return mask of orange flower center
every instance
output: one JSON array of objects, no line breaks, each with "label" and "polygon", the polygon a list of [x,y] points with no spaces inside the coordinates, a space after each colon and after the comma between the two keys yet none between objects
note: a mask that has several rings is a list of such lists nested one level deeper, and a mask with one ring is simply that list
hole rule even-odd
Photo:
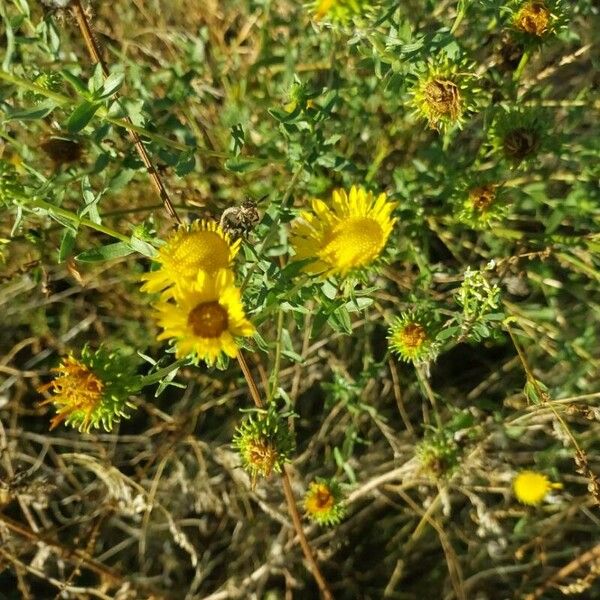
[{"label": "orange flower center", "polygon": [[411,349],[415,349],[421,346],[427,338],[427,334],[424,328],[420,325],[416,323],[409,323],[402,329],[401,335],[404,345]]},{"label": "orange flower center", "polygon": [[548,29],[550,21],[551,15],[544,2],[540,1],[532,1],[524,5],[517,14],[515,18],[515,26],[522,31],[535,36],[540,37],[544,35]]},{"label": "orange flower center", "polygon": [[484,212],[487,211],[494,201],[496,196],[495,191],[495,187],[492,185],[486,185],[478,187],[472,189],[469,194],[469,199],[474,209],[480,212]]},{"label": "orange flower center", "polygon": [[334,497],[329,488],[323,484],[312,484],[305,505],[307,512],[314,514],[325,512],[333,508],[335,501]]},{"label": "orange flower center", "polygon": [[51,421],[51,429],[55,428],[70,415],[80,411],[84,414],[83,421],[84,430],[90,419],[91,415],[101,402],[104,384],[88,367],[71,357],[67,357],[60,366],[55,369],[59,374],[53,381],[39,388],[39,391],[51,390],[55,396],[41,404],[54,403],[58,408],[58,413]]},{"label": "orange flower center", "polygon": [[196,336],[206,338],[217,338],[228,328],[228,312],[216,301],[212,301],[199,304],[188,314],[188,324]]}]

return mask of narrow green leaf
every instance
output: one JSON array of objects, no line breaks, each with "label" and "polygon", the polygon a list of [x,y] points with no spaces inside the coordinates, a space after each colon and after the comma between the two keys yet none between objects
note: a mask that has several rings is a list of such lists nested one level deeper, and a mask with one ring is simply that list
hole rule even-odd
[{"label": "narrow green leaf", "polygon": [[76,233],[72,230],[67,229],[63,233],[59,250],[58,257],[58,262],[60,263],[66,260],[71,254],[74,247],[75,242],[76,238]]},{"label": "narrow green leaf", "polygon": [[89,122],[100,107],[100,104],[96,103],[92,103],[85,101],[78,105],[67,121],[67,129],[73,133],[82,130]]},{"label": "narrow green leaf", "polygon": [[87,250],[77,255],[76,260],[80,262],[101,262],[126,256],[132,254],[135,250],[127,243],[121,242],[114,243]]}]

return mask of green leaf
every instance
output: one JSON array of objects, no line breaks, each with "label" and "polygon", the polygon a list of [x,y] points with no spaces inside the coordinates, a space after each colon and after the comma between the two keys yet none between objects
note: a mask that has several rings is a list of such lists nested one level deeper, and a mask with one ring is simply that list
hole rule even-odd
[{"label": "green leaf", "polygon": [[231,158],[225,161],[224,165],[227,170],[232,171],[238,173],[244,173],[252,171],[257,169],[261,166],[259,162],[255,160],[237,157],[235,158]]},{"label": "green leaf", "polygon": [[132,236],[130,240],[130,245],[133,250],[149,258],[153,258],[157,253],[156,249],[152,245],[147,242],[140,239],[136,237]]},{"label": "green leaf", "polygon": [[77,255],[76,260],[80,262],[101,262],[126,256],[132,254],[134,251],[130,244],[123,242],[114,243],[87,250]]},{"label": "green leaf", "polygon": [[68,258],[71,254],[75,243],[76,237],[76,232],[68,229],[64,231],[62,236],[58,256],[58,263],[62,262]]},{"label": "green leaf", "polygon": [[5,112],[7,116],[5,120],[7,121],[12,120],[35,120],[44,118],[50,114],[58,105],[52,100],[48,100],[29,108],[18,108],[14,109],[8,108]]},{"label": "green leaf", "polygon": [[67,129],[72,133],[82,130],[89,122],[100,107],[101,104],[84,101],[76,107],[67,122]]},{"label": "green leaf", "polygon": [[60,73],[63,78],[72,86],[77,93],[85,98],[89,98],[89,93],[86,84],[82,79],[63,68]]},{"label": "green leaf", "polygon": [[124,77],[124,73],[120,72],[110,74],[103,84],[101,90],[100,88],[99,93],[96,97],[99,99],[106,99],[113,95],[119,90],[123,83]]}]

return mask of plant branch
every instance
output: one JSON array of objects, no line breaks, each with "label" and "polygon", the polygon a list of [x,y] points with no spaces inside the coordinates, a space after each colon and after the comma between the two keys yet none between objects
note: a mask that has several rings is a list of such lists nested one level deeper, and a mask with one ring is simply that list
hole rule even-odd
[{"label": "plant branch", "polygon": [[[288,510],[305,557],[310,567],[310,569],[318,585],[322,595],[325,600],[333,600],[333,596],[326,581],[321,572],[309,543],[303,529],[299,513],[292,489],[288,467],[284,465],[281,475],[285,498],[288,506]],[[257,408],[263,408],[264,404],[262,400],[253,376],[241,351],[237,354],[238,361],[248,385],[253,401]]]},{"label": "plant branch", "polygon": [[[140,136],[136,131],[130,129],[129,131],[137,151],[162,202],[170,218],[179,223],[181,222],[168,193],[147,152]],[[72,0],[72,10],[89,53],[90,57],[94,63],[100,66],[105,77],[109,76],[109,70],[100,53],[90,25],[80,0]],[[130,117],[125,117],[126,122],[131,123]]]}]

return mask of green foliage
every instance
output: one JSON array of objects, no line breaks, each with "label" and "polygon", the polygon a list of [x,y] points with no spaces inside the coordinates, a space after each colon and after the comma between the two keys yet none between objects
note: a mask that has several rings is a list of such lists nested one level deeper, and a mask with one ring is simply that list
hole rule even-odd
[{"label": "green foliage", "polygon": [[[300,597],[316,597],[317,589],[292,539],[279,477],[264,477],[286,465],[297,498],[315,481],[330,485],[340,509],[322,521],[337,527],[325,535],[306,532],[338,598],[487,596],[499,586],[522,598],[536,589],[553,598],[546,582],[587,548],[598,531],[588,509],[597,492],[599,334],[600,298],[600,145],[598,141],[598,2],[546,0],[524,16],[527,0],[378,0],[259,0],[116,2],[83,7],[108,68],[109,77],[90,59],[70,2],[0,1],[0,213],[2,342],[0,368],[0,455],[4,457],[0,509],[30,528],[31,519],[66,552],[40,560],[35,545],[7,538],[0,586],[33,597],[55,597],[58,577],[65,596],[95,585],[89,563],[69,563],[78,540],[90,540],[84,554],[129,576],[123,581],[103,580],[102,594],[115,598],[137,582],[149,582],[138,597],[227,595],[281,597],[293,585]],[[246,358],[265,408],[249,412],[248,386],[234,358],[222,358],[209,370],[184,357],[176,362],[152,319],[154,299],[139,293],[141,277],[176,224],[164,208],[167,194],[183,224],[204,218],[233,227],[242,244],[232,266],[255,336],[234,341]],[[328,202],[334,190],[357,185],[394,203],[395,225],[375,268],[347,277],[313,277],[304,268],[312,261],[292,261],[291,226],[316,197]],[[89,437],[67,429],[48,432],[47,407],[39,408],[38,383],[71,351],[105,382],[103,406],[94,413]],[[510,489],[514,472],[538,467],[565,485],[534,512],[516,504]],[[41,500],[32,492],[41,479],[55,482]],[[73,412],[67,423],[87,430],[84,413]],[[86,472],[70,459],[76,454],[95,466]],[[242,223],[240,209],[250,206],[255,217]],[[238,476],[240,459],[253,484]],[[37,564],[35,575],[18,565]],[[139,156],[140,144],[153,166]],[[105,476],[94,483],[88,471]]]}]

